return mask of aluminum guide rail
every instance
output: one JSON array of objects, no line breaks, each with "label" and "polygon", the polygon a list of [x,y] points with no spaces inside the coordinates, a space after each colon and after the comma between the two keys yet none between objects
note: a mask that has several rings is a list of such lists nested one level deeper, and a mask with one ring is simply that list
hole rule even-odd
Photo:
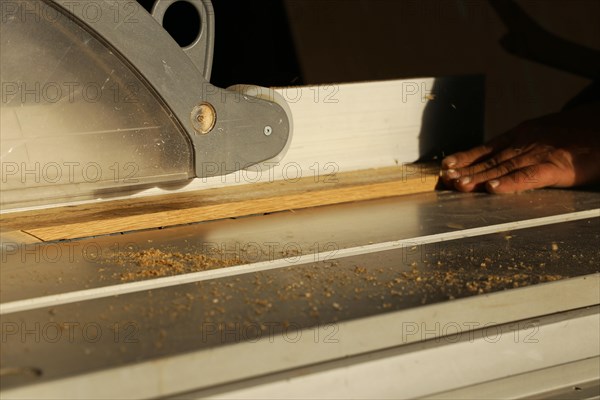
[{"label": "aluminum guide rail", "polygon": [[343,258],[417,246],[480,236],[491,234],[524,229],[600,217],[600,208],[592,210],[501,224],[452,232],[368,245],[301,256],[292,261],[288,259],[280,259],[217,269],[168,277],[122,284],[59,294],[0,304],[0,315],[49,307],[89,300],[175,286],[179,285],[276,269],[305,264],[320,260],[325,261],[331,261]]}]

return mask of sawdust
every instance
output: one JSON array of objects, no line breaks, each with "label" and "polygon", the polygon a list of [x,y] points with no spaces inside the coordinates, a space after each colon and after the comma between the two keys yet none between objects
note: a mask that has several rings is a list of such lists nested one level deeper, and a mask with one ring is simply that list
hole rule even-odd
[{"label": "sawdust", "polygon": [[[226,286],[224,282],[212,282],[210,296],[241,300],[247,307],[245,316],[235,316],[241,308],[223,303],[221,307],[205,307],[203,321],[223,323],[223,329],[227,329],[226,321],[230,318],[241,321],[240,329],[262,321],[280,321],[282,307],[295,316],[295,323],[302,320],[303,328],[324,321],[338,321],[364,313],[368,316],[375,309],[383,311],[392,311],[406,308],[408,304],[424,304],[484,294],[564,279],[563,275],[544,272],[543,267],[525,266],[516,271],[507,268],[500,273],[489,273],[482,267],[449,269],[434,263],[426,266],[417,263],[409,270],[402,271],[395,267],[375,268],[356,265],[351,268],[341,266],[336,262],[328,262],[312,265],[297,266],[289,270],[283,283],[268,273],[256,273],[244,278],[247,284]],[[281,285],[274,287],[274,281]]]},{"label": "sawdust", "polygon": [[[485,294],[559,280],[583,273],[596,265],[594,257],[572,256],[563,246],[559,251],[552,248],[537,252],[528,252],[496,250],[483,256],[458,248],[435,252],[432,257],[426,256],[398,263],[381,258],[381,264],[375,258],[372,265],[353,263],[349,260],[327,261],[287,268],[285,274],[273,271],[260,272],[227,279],[195,283],[196,288],[161,305],[160,310],[155,307],[144,308],[149,319],[158,314],[168,317],[172,321],[200,312],[202,321],[222,324],[225,330],[231,320],[240,322],[239,328],[261,324],[266,321],[283,321],[282,316],[294,315],[293,326],[300,321],[304,327],[323,322],[337,321],[371,314],[376,310],[387,312],[427,304]],[[210,270],[244,263],[238,258],[226,258],[221,254],[203,254],[152,248],[147,250],[117,253],[110,261],[121,271],[112,270],[122,282]],[[567,258],[572,267],[567,275],[560,273],[565,270],[559,267]]]},{"label": "sawdust", "polygon": [[[152,321],[161,321],[162,326],[185,326],[190,328],[190,340],[202,340],[203,345],[257,340],[283,334],[292,339],[297,329],[307,329],[318,340],[324,340],[329,331],[323,328],[340,321],[373,315],[377,312],[391,312],[427,304],[431,304],[560,280],[572,276],[559,274],[558,264],[546,256],[527,262],[523,261],[519,254],[497,254],[479,257],[460,251],[452,251],[436,257],[398,263],[380,256],[375,258],[370,265],[353,262],[349,259],[294,266],[284,271],[266,271],[185,285],[172,291],[149,291],[147,301],[134,306],[129,312],[142,316],[152,334],[149,344],[157,351],[166,352],[177,342],[166,334],[172,330],[165,328],[161,331],[155,328]],[[132,273],[140,272],[142,276],[218,268],[231,263],[217,256],[213,257],[151,249],[147,251],[121,254],[120,259]],[[595,258],[586,259],[579,257],[574,260],[569,252],[570,272],[586,273],[595,264]]]},{"label": "sawdust", "polygon": [[[186,326],[190,342],[202,340],[203,345],[251,340],[284,332],[310,328],[309,332],[322,335],[314,339],[324,340],[325,329],[312,329],[346,320],[475,296],[555,281],[598,271],[600,252],[596,250],[585,252],[560,240],[542,242],[538,247],[528,242],[523,249],[515,247],[519,239],[516,234],[500,236],[502,245],[489,251],[485,248],[456,246],[430,247],[421,252],[416,247],[407,250],[402,259],[381,253],[361,261],[352,258],[298,265],[280,270],[266,271],[195,283],[167,290],[149,291],[147,301],[122,306],[124,312],[146,324],[139,332],[151,332],[148,345],[163,353],[181,344],[180,337],[168,337],[172,326]],[[216,269],[245,263],[241,259],[226,258],[224,254],[201,252],[200,248],[170,249],[162,247],[139,251],[120,252],[110,259],[111,267],[102,267],[108,275],[113,273],[122,281],[139,280]],[[298,256],[296,251],[281,253],[282,257]],[[155,320],[160,322],[163,331],[155,327]],[[106,314],[111,316],[112,310],[108,309]]]},{"label": "sawdust", "polygon": [[226,258],[221,255],[210,256],[205,254],[175,252],[165,251],[158,249],[152,248],[147,250],[126,252],[119,252],[110,257],[107,261],[119,267],[124,267],[127,271],[119,272],[115,272],[114,275],[124,282],[183,274],[211,270],[241,264],[240,258]]},{"label": "sawdust", "polygon": [[[495,264],[491,259],[486,257],[479,261],[474,259],[470,260],[472,267],[448,268],[439,260],[412,262],[410,271],[399,267],[390,281],[390,270],[355,265],[352,269],[338,268],[338,262],[325,262],[313,268],[306,266],[295,267],[292,281],[276,291],[277,299],[282,302],[301,299],[307,303],[307,309],[313,317],[318,318],[320,309],[328,306],[338,312],[350,308],[345,305],[350,295],[356,302],[366,298],[370,300],[377,298],[381,300],[379,309],[394,309],[400,307],[402,302],[394,299],[421,296],[421,304],[426,304],[434,295],[442,293],[448,299],[488,293],[563,279],[563,275],[544,272],[545,262],[536,267],[515,261],[513,265],[496,267],[493,274],[487,270]],[[109,261],[116,266],[122,267],[124,271],[114,272],[114,276],[125,282],[204,271],[242,264],[239,258],[226,258],[221,254],[212,255],[152,249],[140,251],[122,252],[114,255]],[[216,307],[209,316],[226,313],[221,303],[223,299],[239,293],[239,288],[230,282],[231,295],[212,289],[210,302]],[[263,315],[273,308],[273,301],[265,298],[251,298],[246,295],[246,303],[253,307],[255,315]],[[263,282],[260,274],[255,274],[254,285],[258,293],[270,287],[274,280]]]}]

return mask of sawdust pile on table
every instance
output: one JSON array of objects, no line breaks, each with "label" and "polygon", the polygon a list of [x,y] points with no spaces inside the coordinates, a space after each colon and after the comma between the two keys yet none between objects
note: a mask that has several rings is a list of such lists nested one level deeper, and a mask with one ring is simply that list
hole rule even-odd
[{"label": "sawdust pile on table", "polygon": [[113,273],[125,282],[151,278],[170,276],[216,269],[240,264],[241,260],[237,257],[229,258],[220,253],[211,255],[196,253],[186,253],[152,248],[140,251],[119,252],[112,255],[105,261],[124,268],[124,271]]},{"label": "sawdust pile on table", "polygon": [[[441,248],[429,247],[415,259],[399,259],[395,253],[384,252],[366,257],[322,261],[276,269],[196,282],[163,290],[148,290],[145,300],[123,305],[121,319],[135,322],[147,339],[140,343],[167,352],[187,341],[191,343],[201,339],[203,346],[249,340],[269,334],[318,327],[314,332],[326,336],[333,333],[336,322],[370,316],[380,312],[388,312],[518,288],[594,273],[597,269],[600,251],[583,253],[562,243],[559,247],[534,248],[528,243],[528,249],[499,247],[492,251],[479,247],[466,249],[458,244],[448,244]],[[192,246],[183,249],[166,247],[119,252],[105,261],[112,267],[103,267],[104,272],[121,281],[141,280],[215,269],[255,262],[232,257],[232,253],[211,252]],[[160,330],[170,331],[173,326],[182,326],[175,339]],[[106,309],[106,315],[112,315],[116,310]],[[211,335],[203,338],[209,328]]]}]

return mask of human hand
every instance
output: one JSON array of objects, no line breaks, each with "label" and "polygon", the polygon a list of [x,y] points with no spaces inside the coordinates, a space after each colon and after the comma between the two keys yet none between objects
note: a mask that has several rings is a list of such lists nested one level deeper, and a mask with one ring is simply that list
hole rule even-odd
[{"label": "human hand", "polygon": [[442,180],[447,187],[463,192],[469,192],[486,190],[491,193],[512,193],[546,187],[559,187],[563,188],[600,183],[600,103],[587,105],[571,110],[528,121],[484,145],[448,156],[442,162]]}]

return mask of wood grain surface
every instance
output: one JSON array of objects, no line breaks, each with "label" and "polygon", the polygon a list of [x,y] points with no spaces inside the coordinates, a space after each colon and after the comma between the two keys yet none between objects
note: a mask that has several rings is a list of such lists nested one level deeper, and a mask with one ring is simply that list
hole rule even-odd
[{"label": "wood grain surface", "polygon": [[313,177],[256,184],[252,184],[151,197],[6,214],[0,216],[3,231],[19,231],[42,241],[73,239],[186,224],[220,219],[238,217],[389,197],[435,190],[439,175],[437,167],[421,165],[404,165],[400,166],[343,173],[333,176]]}]

